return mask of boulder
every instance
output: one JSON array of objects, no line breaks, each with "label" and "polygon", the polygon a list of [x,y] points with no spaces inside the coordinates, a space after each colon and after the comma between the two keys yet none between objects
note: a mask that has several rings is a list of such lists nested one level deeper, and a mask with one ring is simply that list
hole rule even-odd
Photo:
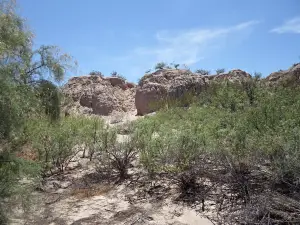
[{"label": "boulder", "polygon": [[111,83],[112,86],[121,86],[125,84],[125,80],[121,78],[117,77],[108,77],[104,79],[107,80]]},{"label": "boulder", "polygon": [[275,72],[272,73],[264,79],[271,85],[283,84],[289,86],[295,85],[299,85],[300,83],[300,63],[296,63],[298,64],[295,64],[290,68],[287,70],[282,70]]},{"label": "boulder", "polygon": [[125,89],[120,85],[125,85],[125,81],[117,77],[104,78],[100,76],[91,75],[87,76],[74,77],[69,80],[63,88],[63,93],[73,100],[65,105],[65,111],[70,111],[66,114],[70,114],[75,112],[83,114],[92,114],[103,115],[107,116],[114,112],[135,111],[134,101],[135,89]]},{"label": "boulder", "polygon": [[136,90],[135,103],[137,110],[137,115],[144,115],[153,112],[155,109],[151,104],[167,97],[178,98],[184,95],[186,92],[191,91],[200,92],[206,84],[205,77],[191,72],[187,70],[166,69],[162,69],[150,74],[148,74],[142,77]]}]

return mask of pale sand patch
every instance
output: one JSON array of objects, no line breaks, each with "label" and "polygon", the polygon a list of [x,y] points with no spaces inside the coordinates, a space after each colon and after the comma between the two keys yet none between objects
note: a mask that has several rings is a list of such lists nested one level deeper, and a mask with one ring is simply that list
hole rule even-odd
[{"label": "pale sand patch", "polygon": [[[51,195],[58,193],[62,194],[63,197],[58,201],[54,201],[50,204],[46,204],[43,198],[39,197],[42,201],[40,203],[31,214],[31,219],[25,223],[24,220],[15,220],[13,224],[41,224],[64,225],[94,224],[113,225],[121,224],[124,225],[144,225],[162,225],[214,225],[210,221],[199,214],[193,209],[179,204],[175,204],[169,197],[162,201],[156,200],[145,199],[142,201],[132,202],[127,200],[129,195],[135,195],[137,190],[136,188],[131,188],[124,184],[121,184],[107,191],[94,196],[84,198],[68,194],[72,190],[68,189],[58,190],[52,191]],[[40,193],[41,195],[45,195],[47,193]],[[76,174],[77,170],[74,170],[74,174]]]},{"label": "pale sand patch", "polygon": [[174,204],[168,201],[164,202],[163,204],[147,203],[132,205],[124,200],[124,190],[120,187],[107,195],[97,196],[79,201],[74,198],[66,199],[52,206],[51,209],[53,220],[63,219],[67,225],[76,224],[101,224],[149,224],[164,225],[168,224],[185,225],[212,225],[212,223],[207,219],[198,214],[192,209]]}]

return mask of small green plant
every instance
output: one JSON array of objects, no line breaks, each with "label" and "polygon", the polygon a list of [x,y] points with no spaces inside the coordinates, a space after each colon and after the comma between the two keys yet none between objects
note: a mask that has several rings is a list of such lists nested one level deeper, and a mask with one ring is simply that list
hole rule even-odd
[{"label": "small green plant", "polygon": [[211,73],[209,72],[211,71],[202,69],[198,69],[194,72],[197,73],[198,73],[202,75],[208,75]]},{"label": "small green plant", "polygon": [[262,77],[262,73],[258,72],[254,72],[254,75],[253,75],[255,79],[260,79]]},{"label": "small green plant", "polygon": [[89,75],[94,75],[103,77],[104,75],[103,76],[102,72],[93,70],[93,71],[90,72]]},{"label": "small green plant", "polygon": [[126,80],[126,77],[123,76],[115,71],[114,70],[111,74],[112,77],[117,77],[121,79]]},{"label": "small green plant", "polygon": [[84,118],[77,118],[78,123],[81,124],[81,129],[78,129],[78,135],[80,135],[80,139],[84,145],[84,148],[82,157],[86,157],[86,151],[88,151],[88,156],[91,162],[93,158],[96,151],[97,153],[99,146],[100,144],[101,146],[102,141],[101,137],[106,130],[107,129],[104,124],[104,121],[99,118],[95,117],[90,119]]},{"label": "small green plant", "polygon": [[118,74],[117,77],[124,80],[125,81],[128,79],[124,76],[120,74]]},{"label": "small green plant", "polygon": [[219,68],[221,69],[217,69],[216,72],[218,75],[224,73],[225,71],[225,69],[223,68]]},{"label": "small green plant", "polygon": [[175,69],[178,69],[180,65],[181,64],[175,64],[173,65]]},{"label": "small green plant", "polygon": [[45,80],[40,80],[36,85],[36,90],[37,94],[41,100],[42,107],[44,108],[46,116],[47,114],[51,120],[54,121],[59,120],[60,116],[61,94],[58,89],[52,82]]},{"label": "small green plant", "polygon": [[111,74],[112,77],[117,77],[118,73],[116,71],[112,71]]},{"label": "small green plant", "polygon": [[167,66],[167,64],[163,62],[160,62],[156,64],[154,68],[156,69],[154,70],[165,69]]},{"label": "small green plant", "polygon": [[43,166],[45,174],[54,170],[61,172],[64,172],[70,162],[78,153],[81,149],[79,146],[83,144],[87,145],[91,155],[93,151],[93,141],[98,133],[94,134],[95,130],[94,127],[96,123],[92,120],[87,118],[82,118],[66,117],[55,123],[52,123],[46,119],[31,120],[26,126],[26,135],[30,138],[32,145],[36,150],[38,160]]},{"label": "small green plant", "polygon": [[124,180],[124,179],[128,178],[128,170],[132,162],[136,159],[137,151],[137,147],[136,143],[134,139],[127,139],[120,143],[116,139],[117,130],[107,128],[103,130],[101,137],[99,137],[101,141],[99,142],[98,149],[99,153],[97,158],[98,162],[97,171],[102,178],[106,178],[110,180],[116,178],[120,181]]}]

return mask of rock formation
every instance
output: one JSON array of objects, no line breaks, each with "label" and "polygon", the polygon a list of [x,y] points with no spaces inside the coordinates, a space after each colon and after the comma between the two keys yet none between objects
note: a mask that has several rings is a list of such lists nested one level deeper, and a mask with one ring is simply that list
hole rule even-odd
[{"label": "rock formation", "polygon": [[[71,78],[63,89],[64,94],[70,97],[72,101],[65,106],[66,113],[74,113],[74,112],[86,114],[109,115],[115,112],[133,112],[137,109],[137,115],[144,115],[155,111],[156,109],[153,103],[166,98],[178,98],[191,91],[197,95],[213,81],[221,81],[225,80],[234,81],[242,81],[240,80],[251,78],[251,75],[244,71],[237,69],[232,70],[226,73],[215,75],[201,75],[188,70],[172,69],[160,69],[151,74],[147,74],[141,78],[138,86],[132,83],[127,83],[124,79],[117,77],[106,77],[94,75],[77,77]],[[267,81],[269,85],[274,85],[279,83],[283,83],[287,85],[300,84],[300,63],[293,65],[289,70],[274,72],[262,80]]]},{"label": "rock formation", "polygon": [[252,77],[244,71],[240,70],[234,70],[218,75],[205,76],[194,73],[188,70],[166,69],[162,69],[150,74],[148,74],[142,77],[136,90],[135,103],[137,110],[137,115],[144,115],[155,110],[152,108],[151,103],[164,98],[167,97],[179,98],[181,96],[185,93],[191,91],[196,94],[201,92],[212,80],[218,81],[227,79],[233,81]]},{"label": "rock formation", "polygon": [[270,75],[266,77],[266,81],[270,81],[268,82],[272,85],[280,83],[290,86],[291,85],[299,85],[300,83],[300,63],[296,63],[298,64],[295,64],[290,68],[287,70],[282,70],[275,72],[271,73]]},{"label": "rock formation", "polygon": [[66,96],[70,98],[70,102],[66,103],[65,108],[66,113],[70,114],[75,113],[91,114],[104,115],[109,115],[115,112],[123,112],[134,111],[135,109],[134,103],[135,87],[132,83],[126,83],[124,79],[116,77],[107,77],[105,78],[101,76],[89,75],[91,76],[85,76],[75,77],[71,78],[63,88],[63,92]]},{"label": "rock formation", "polygon": [[220,81],[224,80],[239,81],[242,79],[252,78],[251,77],[251,75],[244,71],[239,69],[235,69],[230,71],[229,72],[215,75],[206,75],[205,77],[210,80]]}]

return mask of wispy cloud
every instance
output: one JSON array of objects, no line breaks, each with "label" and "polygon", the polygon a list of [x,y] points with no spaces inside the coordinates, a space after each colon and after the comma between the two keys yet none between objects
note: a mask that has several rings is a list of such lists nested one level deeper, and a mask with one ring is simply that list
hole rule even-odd
[{"label": "wispy cloud", "polygon": [[[130,52],[125,56],[118,58],[119,61],[130,61],[133,67],[132,71],[136,72],[140,68],[144,68],[144,70],[153,66],[157,62],[162,61],[170,63],[174,62],[190,66],[196,63],[215,50],[220,48],[220,43],[223,43],[229,39],[233,35],[246,34],[246,36],[259,21],[254,20],[234,25],[234,26],[214,28],[181,30],[180,31],[166,30],[157,32],[154,36],[153,45],[147,46],[137,47]],[[134,66],[132,62],[135,62],[136,66]]]},{"label": "wispy cloud", "polygon": [[296,33],[300,34],[300,17],[296,17],[287,21],[282,25],[271,30],[271,32],[282,34],[285,33]]}]

